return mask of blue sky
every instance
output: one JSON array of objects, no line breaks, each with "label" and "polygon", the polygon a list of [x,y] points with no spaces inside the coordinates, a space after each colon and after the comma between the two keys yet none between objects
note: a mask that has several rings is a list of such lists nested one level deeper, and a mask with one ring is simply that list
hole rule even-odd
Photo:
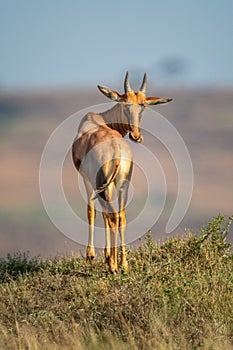
[{"label": "blue sky", "polygon": [[160,1],[146,0],[141,1],[133,0],[124,0],[113,1],[101,0],[97,1],[61,0],[38,1],[32,0],[0,0],[0,88],[7,89],[58,88],[87,86],[99,83],[107,85],[117,86],[122,80],[126,70],[130,71],[132,76],[139,77],[147,70],[151,80],[179,85],[198,86],[219,86],[228,85],[233,86],[233,0],[199,0],[195,1],[175,0]]}]

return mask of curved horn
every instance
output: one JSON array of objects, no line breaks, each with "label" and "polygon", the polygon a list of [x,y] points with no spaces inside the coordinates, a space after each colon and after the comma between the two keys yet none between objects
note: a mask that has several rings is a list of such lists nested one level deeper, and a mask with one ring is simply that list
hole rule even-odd
[{"label": "curved horn", "polygon": [[129,92],[130,90],[131,92],[131,89],[129,81],[129,76],[127,71],[126,74],[124,84],[125,93]]},{"label": "curved horn", "polygon": [[146,72],[144,75],[142,84],[140,90],[142,92],[145,94],[146,93],[147,81],[147,77]]}]

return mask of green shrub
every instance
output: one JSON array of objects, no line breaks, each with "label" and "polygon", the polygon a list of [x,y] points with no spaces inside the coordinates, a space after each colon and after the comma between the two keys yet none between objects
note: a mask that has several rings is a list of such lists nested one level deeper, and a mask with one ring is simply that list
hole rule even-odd
[{"label": "green shrub", "polygon": [[0,281],[3,281],[9,278],[14,278],[14,279],[26,273],[30,273],[34,271],[38,271],[42,266],[43,265],[41,261],[40,261],[38,257],[30,258],[29,253],[30,252],[24,253],[18,252],[13,255],[8,254],[6,258],[5,259],[1,258],[0,259]]}]

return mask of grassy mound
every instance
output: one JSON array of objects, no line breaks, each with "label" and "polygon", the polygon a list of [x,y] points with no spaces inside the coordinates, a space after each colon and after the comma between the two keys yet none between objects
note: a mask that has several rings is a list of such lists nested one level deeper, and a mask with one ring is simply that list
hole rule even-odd
[{"label": "grassy mound", "polygon": [[226,223],[221,215],[200,230],[200,235],[189,234],[184,238],[175,238],[167,240],[163,245],[155,245],[149,233],[136,250],[128,252],[129,270],[127,274],[112,275],[108,273],[103,258],[99,258],[91,264],[86,263],[81,257],[73,257],[42,261],[36,258],[31,260],[26,254],[19,254],[0,260],[0,349],[145,349],[233,349],[233,256],[230,244],[224,243],[233,217]]}]

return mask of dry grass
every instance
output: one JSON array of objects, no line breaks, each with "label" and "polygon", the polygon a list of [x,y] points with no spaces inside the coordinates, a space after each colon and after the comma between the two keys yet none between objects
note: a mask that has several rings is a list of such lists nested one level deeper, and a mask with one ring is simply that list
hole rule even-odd
[{"label": "dry grass", "polygon": [[103,258],[99,258],[92,264],[88,264],[80,257],[73,257],[42,261],[19,254],[1,260],[0,265],[1,278],[0,291],[0,349],[150,349],[193,349],[224,350],[233,348],[233,257],[229,244],[224,243],[231,221],[224,223],[224,218],[220,215],[202,229],[199,235],[187,234],[186,238],[175,238],[167,240],[163,245],[155,245],[149,233],[137,250],[128,252],[130,267],[128,274],[110,275],[107,271]]}]

